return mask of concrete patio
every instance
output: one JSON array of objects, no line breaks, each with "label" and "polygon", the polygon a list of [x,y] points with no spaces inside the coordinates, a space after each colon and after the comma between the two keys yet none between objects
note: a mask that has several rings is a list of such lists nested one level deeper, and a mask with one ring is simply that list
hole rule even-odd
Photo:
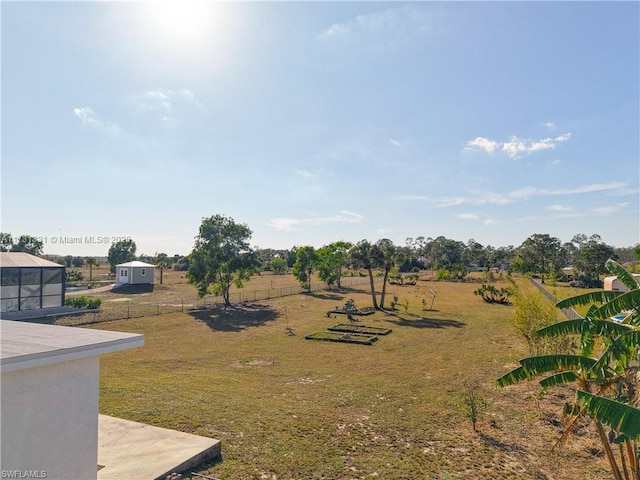
[{"label": "concrete patio", "polygon": [[99,415],[98,452],[98,480],[124,480],[129,479],[164,480],[167,475],[174,472],[187,472],[196,466],[221,456],[221,445],[219,440],[185,433],[103,415]]}]

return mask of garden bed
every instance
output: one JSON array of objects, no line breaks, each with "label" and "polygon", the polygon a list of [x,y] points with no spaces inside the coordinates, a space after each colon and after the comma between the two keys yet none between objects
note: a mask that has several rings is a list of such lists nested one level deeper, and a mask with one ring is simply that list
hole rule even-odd
[{"label": "garden bed", "polygon": [[378,327],[374,327],[363,325],[343,324],[339,324],[328,328],[329,331],[338,332],[352,333],[372,335],[387,335],[393,331],[390,329]]},{"label": "garden bed", "polygon": [[333,342],[352,343],[366,345],[372,345],[379,338],[375,335],[371,335],[352,333],[335,332],[329,331],[327,332],[317,332],[307,336],[304,338],[311,340],[329,341]]},{"label": "garden bed", "polygon": [[345,308],[339,309],[337,308],[326,313],[329,318],[331,314],[346,314],[350,313],[355,316],[364,316],[374,314],[376,310],[372,307],[364,307],[366,308],[354,310],[349,313]]}]

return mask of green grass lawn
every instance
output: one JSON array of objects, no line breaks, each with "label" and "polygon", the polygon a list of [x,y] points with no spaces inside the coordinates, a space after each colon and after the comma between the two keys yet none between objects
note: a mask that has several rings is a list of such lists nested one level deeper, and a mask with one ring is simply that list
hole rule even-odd
[{"label": "green grass lawn", "polygon": [[[199,473],[227,480],[258,479],[518,479],[608,479],[606,464],[593,430],[586,424],[555,454],[549,455],[550,448],[560,435],[560,404],[572,394],[559,389],[540,402],[533,398],[539,390],[534,382],[496,391],[491,382],[515,366],[518,358],[525,356],[525,344],[515,336],[510,320],[514,307],[487,304],[473,294],[478,284],[421,282],[414,286],[390,286],[387,307],[396,293],[401,305],[407,298],[410,308],[363,317],[359,323],[394,331],[370,346],[305,340],[305,336],[334,326],[337,320],[325,314],[353,297],[358,307],[370,306],[370,295],[364,290],[299,295],[263,301],[230,310],[204,310],[109,322],[92,327],[145,334],[145,347],[101,356],[100,413],[220,439],[222,443],[222,460],[200,468]],[[475,433],[459,408],[463,386],[462,371],[479,381],[482,396],[491,402]],[[438,288],[432,312],[423,310],[422,298],[430,299],[426,287]]]}]

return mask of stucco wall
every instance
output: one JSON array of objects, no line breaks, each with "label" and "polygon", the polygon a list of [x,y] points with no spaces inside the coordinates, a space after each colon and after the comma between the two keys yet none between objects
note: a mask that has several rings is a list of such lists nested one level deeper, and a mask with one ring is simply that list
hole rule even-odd
[{"label": "stucco wall", "polygon": [[0,412],[1,448],[0,464],[3,471],[44,471],[48,480],[97,479],[98,407],[99,377],[99,356],[1,374],[0,378],[2,399]]}]

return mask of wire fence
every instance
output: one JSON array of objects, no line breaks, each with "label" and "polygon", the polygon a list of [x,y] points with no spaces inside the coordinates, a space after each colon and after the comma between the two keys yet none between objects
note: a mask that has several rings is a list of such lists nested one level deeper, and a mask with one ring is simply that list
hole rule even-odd
[{"label": "wire fence", "polygon": [[[104,307],[94,310],[81,310],[72,313],[66,312],[42,317],[37,320],[46,323],[54,323],[59,325],[76,326],[119,320],[181,312],[197,309],[209,308],[224,303],[222,295],[207,295],[201,298],[179,299],[173,299],[169,302],[146,302],[134,303],[128,299],[118,300],[121,304]],[[309,290],[299,285],[246,291],[235,291],[229,293],[229,301],[234,304],[259,301],[311,292],[327,291],[329,288],[326,283],[311,283]],[[341,282],[341,288],[349,288],[370,283],[368,276],[366,277],[342,277]],[[373,279],[377,282],[382,279],[377,278]]]},{"label": "wire fence", "polygon": [[[556,304],[561,300],[552,293],[546,289],[545,285],[530,277],[530,280],[534,286],[535,286],[550,300]],[[575,320],[583,318],[577,311],[572,308],[565,308],[561,310],[566,317],[570,320]]]}]

